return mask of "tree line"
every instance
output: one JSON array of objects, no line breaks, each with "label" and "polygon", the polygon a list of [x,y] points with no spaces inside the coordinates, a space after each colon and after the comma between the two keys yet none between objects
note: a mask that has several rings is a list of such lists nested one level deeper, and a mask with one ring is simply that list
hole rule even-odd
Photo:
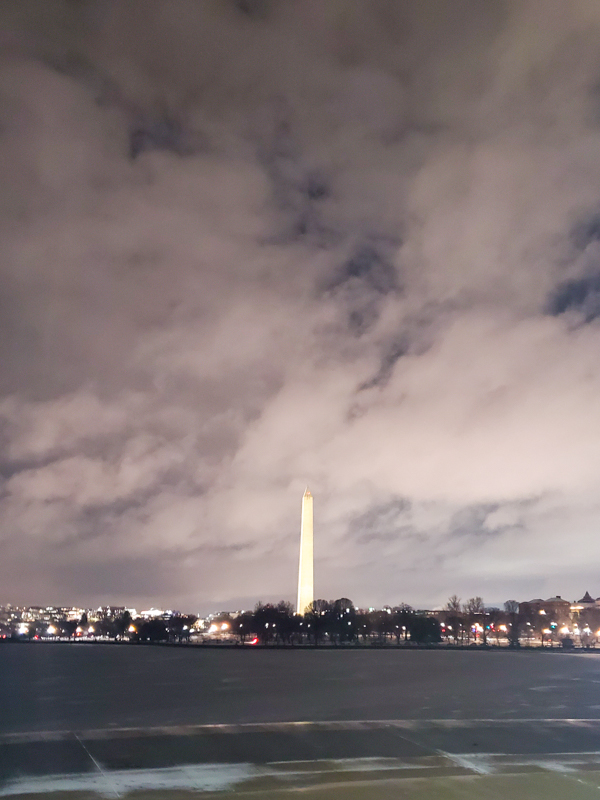
[{"label": "tree line", "polygon": [[30,622],[26,636],[32,639],[47,636],[50,629],[56,637],[76,638],[80,636],[94,636],[118,640],[161,642],[160,641],[182,642],[190,639],[192,628],[198,617],[192,615],[174,615],[167,619],[154,618],[148,619],[137,618],[133,619],[129,611],[125,611],[118,615],[90,621],[84,612],[79,620],[58,619],[49,624],[41,621]]},{"label": "tree line", "polygon": [[[356,608],[349,598],[340,598],[330,601],[319,599],[314,601],[302,616],[296,613],[291,603],[284,601],[275,604],[258,602],[253,611],[247,611],[238,615],[222,614],[212,620],[219,623],[217,637],[222,640],[223,633],[242,644],[251,641],[262,644],[305,644],[318,645],[324,643],[336,645],[370,642],[374,644],[397,643],[435,643],[441,641],[441,627],[438,620],[415,611],[407,604],[365,612]],[[75,638],[90,635],[135,642],[188,642],[192,633],[198,633],[195,615],[176,615],[169,618],[133,619],[127,610],[114,617],[88,621],[86,613],[78,620],[61,620],[51,623],[31,622],[28,633],[30,638],[46,635],[50,626],[57,637]]]},{"label": "tree line", "polygon": [[501,639],[507,639],[509,646],[519,646],[521,640],[539,639],[542,644],[561,643],[565,646],[573,643],[569,632],[574,631],[580,638],[582,646],[591,646],[596,640],[600,627],[600,608],[595,607],[583,608],[579,611],[572,612],[569,607],[550,611],[540,610],[535,605],[509,600],[504,603],[502,609],[494,607],[485,607],[482,597],[472,597],[463,604],[458,596],[453,595],[449,599],[441,616],[445,637],[457,644],[468,644],[475,641],[485,644],[491,643],[499,644]]},{"label": "tree line", "polygon": [[336,645],[369,641],[382,644],[388,641],[422,643],[435,643],[441,641],[441,628],[438,620],[416,612],[407,604],[366,612],[357,609],[348,597],[329,601],[318,598],[306,610],[304,615],[296,614],[291,603],[284,601],[274,604],[258,603],[253,611],[249,611],[229,620],[230,630],[242,644],[250,639],[255,639],[262,644],[308,644],[317,645],[326,642]]},{"label": "tree line", "polygon": [[507,638],[510,644],[518,644],[520,631],[519,604],[516,600],[509,600],[504,603],[504,609],[494,608],[486,608],[481,596],[472,597],[462,604],[461,598],[456,595],[451,595],[445,607],[443,617],[444,632],[448,640],[452,640],[457,644],[468,644],[475,640],[485,644],[495,641],[499,643],[500,638]]}]

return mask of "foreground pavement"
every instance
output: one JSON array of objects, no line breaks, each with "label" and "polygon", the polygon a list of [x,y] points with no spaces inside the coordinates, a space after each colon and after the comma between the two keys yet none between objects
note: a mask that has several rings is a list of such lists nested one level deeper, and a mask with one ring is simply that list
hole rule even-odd
[{"label": "foreground pavement", "polygon": [[203,797],[262,796],[277,800],[299,790],[305,798],[452,798],[574,798],[600,797],[600,719],[565,720],[400,720],[312,723],[281,723],[238,725],[212,725],[3,735],[0,740],[0,797],[23,797],[50,794],[75,800],[91,796],[121,797],[132,792],[135,797],[171,798],[189,796],[189,791],[201,793]]},{"label": "foreground pavement", "polygon": [[0,645],[0,733],[57,730],[67,731],[106,728],[147,727],[223,723],[389,719],[490,718],[600,718],[600,653],[574,655],[557,651],[532,652],[378,649],[268,650],[114,645],[90,645],[41,643]]},{"label": "foreground pavement", "polygon": [[278,800],[300,792],[306,800],[359,800],[377,798],[455,798],[485,800],[559,800],[600,799],[600,659],[597,654],[416,651],[220,651],[194,648],[79,647],[43,645],[0,647],[0,797],[53,797],[57,800],[81,800],[101,797],[188,798],[193,791],[203,798],[235,796]]}]

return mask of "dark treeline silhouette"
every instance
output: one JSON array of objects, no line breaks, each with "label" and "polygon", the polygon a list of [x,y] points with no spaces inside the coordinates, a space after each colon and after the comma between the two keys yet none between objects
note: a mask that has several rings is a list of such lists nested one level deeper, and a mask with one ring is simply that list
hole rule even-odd
[{"label": "dark treeline silhouette", "polygon": [[166,620],[158,618],[145,620],[135,620],[130,631],[130,641],[147,642],[176,642],[181,643],[185,641],[189,641],[192,627],[198,617],[191,615],[175,615]]},{"label": "dark treeline silhouette", "polygon": [[295,614],[293,607],[289,602],[282,601],[276,604],[258,603],[253,612],[246,612],[230,620],[230,629],[242,643],[255,638],[262,644],[307,644],[318,645],[322,643],[337,645],[370,641],[374,643],[435,643],[441,641],[441,630],[439,622],[433,618],[416,612],[406,605],[374,611],[364,612],[358,611],[347,597],[331,601],[317,599],[308,607],[304,615]]},{"label": "dark treeline silhouette", "polygon": [[449,598],[444,610],[439,615],[443,634],[448,642],[458,645],[480,644],[485,645],[498,645],[504,643],[511,647],[519,647],[523,644],[531,645],[572,647],[576,641],[584,648],[593,647],[600,636],[600,610],[597,606],[587,607],[570,604],[561,600],[561,606],[552,605],[552,601],[536,601],[521,603],[515,600],[508,600],[503,605],[503,609],[485,606],[481,597],[474,597],[461,604],[461,598],[454,595]]},{"label": "dark treeline silhouette", "polygon": [[[192,627],[198,617],[191,615],[174,615],[167,619],[156,618],[152,619],[132,619],[130,612],[126,610],[117,616],[96,620],[89,623],[85,612],[78,621],[65,619],[53,622],[52,626],[54,634],[58,637],[66,637],[74,639],[81,635],[112,639],[116,641],[125,640],[136,642],[183,642],[189,640]],[[33,622],[29,624],[26,636],[31,639],[41,636],[48,630],[48,624],[44,622]]]},{"label": "dark treeline silhouette", "polygon": [[85,611],[78,620],[61,619],[55,621],[49,626],[47,622],[39,621],[29,623],[26,637],[33,638],[44,635],[50,627],[54,632],[56,636],[61,637],[75,638],[78,634],[88,634],[118,640],[123,639],[130,631],[132,620],[130,613],[126,610],[118,616],[96,620],[90,623]]},{"label": "dark treeline silhouette", "polygon": [[520,634],[522,627],[522,616],[519,612],[519,603],[513,600],[505,601],[503,610],[492,607],[486,608],[483,600],[480,596],[472,597],[463,604],[457,595],[451,595],[441,616],[443,631],[447,641],[462,645],[473,643],[487,644],[499,644],[501,640],[506,640],[510,646],[518,646]]}]

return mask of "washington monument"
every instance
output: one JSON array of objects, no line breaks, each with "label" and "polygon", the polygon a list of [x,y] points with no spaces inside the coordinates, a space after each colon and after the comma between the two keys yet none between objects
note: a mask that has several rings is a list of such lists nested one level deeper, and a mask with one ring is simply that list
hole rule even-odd
[{"label": "washington monument", "polygon": [[297,613],[304,614],[305,610],[314,601],[313,558],[313,497],[307,487],[302,500],[301,533],[299,567]]}]

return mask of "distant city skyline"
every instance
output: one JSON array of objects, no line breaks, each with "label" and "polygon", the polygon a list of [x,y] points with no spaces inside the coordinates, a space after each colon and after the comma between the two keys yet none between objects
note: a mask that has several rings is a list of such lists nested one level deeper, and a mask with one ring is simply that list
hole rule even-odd
[{"label": "distant city skyline", "polygon": [[458,646],[477,644],[511,647],[532,646],[596,648],[600,640],[600,597],[595,599],[587,592],[574,603],[558,595],[546,599],[536,598],[522,602],[511,599],[498,608],[486,606],[481,596],[472,597],[463,602],[454,594],[442,609],[416,609],[407,604],[377,608],[359,608],[347,597],[307,602],[303,615],[298,613],[292,603],[281,601],[274,604],[259,603],[252,609],[222,610],[206,615],[155,608],[139,611],[133,608],[105,606],[96,609],[29,606],[25,608],[0,606],[0,639],[1,643],[25,641],[94,641],[200,644],[228,643],[261,645],[376,644],[451,644]]},{"label": "distant city skyline", "polygon": [[[158,607],[152,604],[147,607],[137,608],[131,605],[105,602],[98,605],[23,603],[0,602],[0,610],[9,608],[48,611],[75,614],[86,612],[114,613],[126,611],[150,618],[163,615],[195,614],[200,617],[229,613],[239,613],[251,610],[260,603],[278,603],[282,600],[297,608],[287,597],[280,598],[257,599],[242,606],[228,606],[213,604],[211,608],[201,610],[194,608],[179,609],[171,606]],[[502,609],[507,601],[515,601],[519,604],[540,608],[552,607],[555,603],[568,606],[575,611],[591,607],[600,609],[600,597],[586,590],[574,595],[572,600],[561,594],[540,598],[532,595],[524,597],[512,597],[496,602],[487,601],[480,595],[475,595],[476,600],[482,600],[486,609]],[[356,608],[371,610],[397,607],[406,605],[417,611],[442,611],[447,608],[449,600],[458,600],[463,606],[469,603],[469,597],[455,594],[445,599],[443,603],[427,606],[405,600],[400,602],[386,602],[382,604],[356,603],[350,598]],[[332,597],[315,595],[315,600],[331,601]]]}]

